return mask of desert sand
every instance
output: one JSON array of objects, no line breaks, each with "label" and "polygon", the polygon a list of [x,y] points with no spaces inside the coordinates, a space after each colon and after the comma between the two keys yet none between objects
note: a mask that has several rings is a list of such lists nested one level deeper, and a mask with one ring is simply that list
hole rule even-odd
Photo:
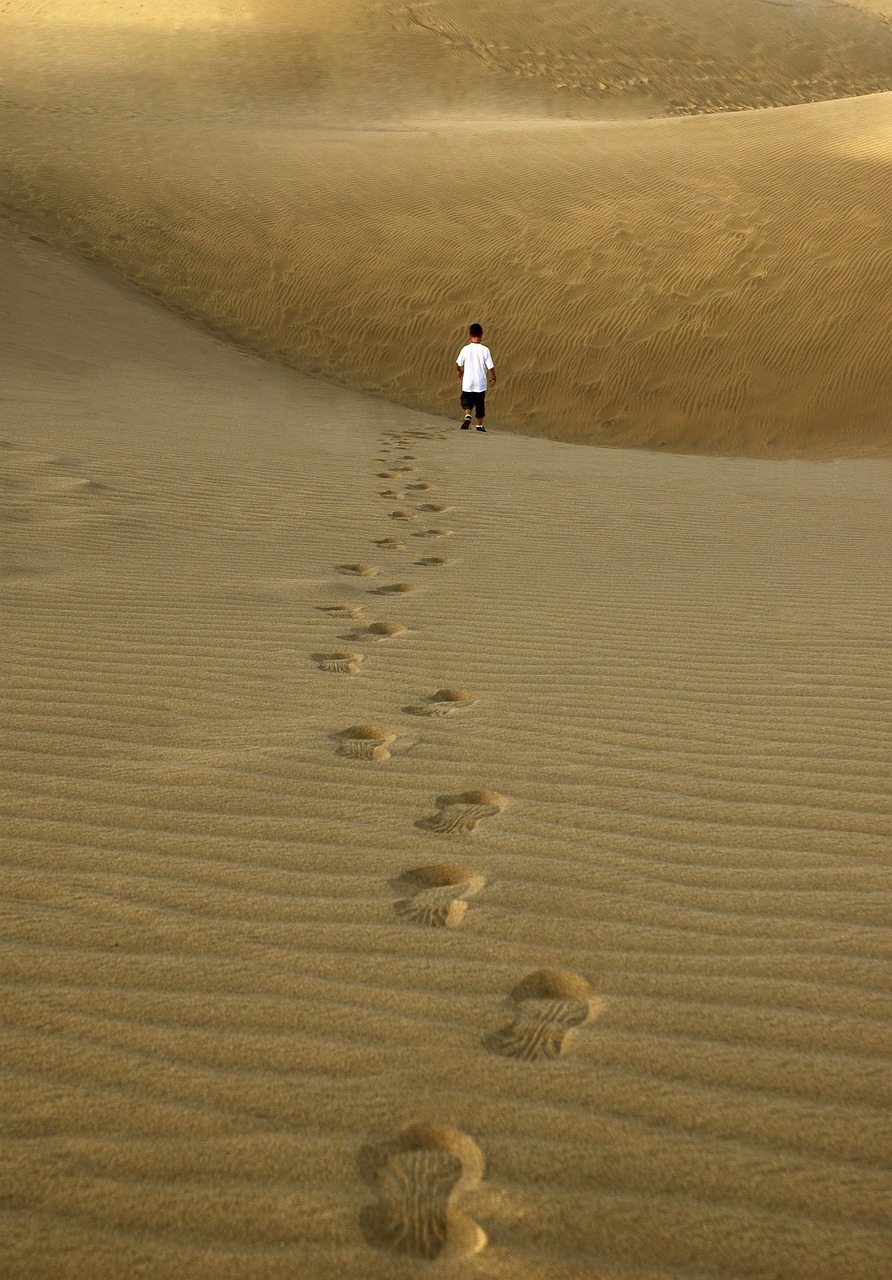
[{"label": "desert sand", "polygon": [[[429,1273],[508,1280],[878,1280],[890,1271],[889,629],[892,4],[736,5],[604,4],[439,3],[45,3],[0,1],[4,127],[0,284],[4,673],[3,1184],[0,1271],[11,1279],[386,1280]],[[473,318],[486,324],[500,370],[486,436],[458,431],[453,356]]]}]

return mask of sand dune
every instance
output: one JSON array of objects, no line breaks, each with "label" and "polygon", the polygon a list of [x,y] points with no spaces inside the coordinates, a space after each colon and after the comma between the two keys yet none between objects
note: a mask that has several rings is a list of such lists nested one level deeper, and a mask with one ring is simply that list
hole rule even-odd
[{"label": "sand dune", "polygon": [[[524,1280],[886,1280],[889,1255],[889,493],[890,151],[889,0],[800,5],[657,3],[441,3],[0,0],[3,103],[0,307],[4,668],[3,1190],[0,1272],[12,1279],[385,1280],[433,1272]],[[501,370],[485,436],[457,431],[454,353],[472,317],[485,322]]]},{"label": "sand dune", "polygon": [[[770,457],[887,455],[892,386],[885,346],[892,316],[888,222],[892,96],[882,93],[761,112],[725,111],[688,120],[623,119],[585,82],[556,88],[557,63],[547,40],[525,71],[523,50],[534,42],[526,5],[477,10],[476,23],[501,31],[497,52],[486,58],[461,35],[459,6],[377,6],[344,0],[284,37],[282,7],[273,6],[236,38],[224,23],[195,34],[119,31],[110,47],[90,28],[33,24],[13,44],[8,79],[7,206],[19,224],[68,241],[212,328],[308,372],[433,413],[452,412],[452,359],[470,314],[484,321],[502,367],[498,418],[514,431],[579,442]],[[778,7],[761,3],[740,7],[738,26],[716,27],[680,3],[615,26],[688,81],[691,111],[745,104],[693,93],[704,65],[732,91],[731,63],[745,69],[752,104],[785,101],[778,85],[792,85],[800,39],[814,56],[815,23],[823,33],[824,65],[850,68],[850,94],[877,88],[876,66],[892,67],[889,24],[845,6]],[[607,37],[574,4],[550,9],[548,40],[573,48],[588,66]],[[670,20],[720,42],[706,58],[675,52],[663,29]],[[675,110],[668,87],[634,111]],[[803,96],[828,97],[843,87],[817,77]],[[61,56],[62,39],[92,57]]]}]

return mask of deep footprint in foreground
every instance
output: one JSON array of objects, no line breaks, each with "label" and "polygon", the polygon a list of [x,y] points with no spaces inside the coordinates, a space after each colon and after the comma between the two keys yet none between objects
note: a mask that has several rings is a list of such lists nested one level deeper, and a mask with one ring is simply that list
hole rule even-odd
[{"label": "deep footprint in foreground", "polygon": [[579,975],[571,972],[546,969],[529,974],[510,994],[514,1012],[511,1022],[483,1040],[486,1047],[497,1053],[523,1061],[558,1058],[567,1050],[576,1029],[595,1017],[603,1007],[603,1001],[593,996],[589,983]]},{"label": "deep footprint in foreground", "polygon": [[478,893],[485,883],[485,878],[467,867],[455,864],[433,864],[414,868],[404,873],[395,884],[407,891],[408,896],[395,902],[394,911],[401,918],[413,923],[429,927],[455,927],[460,924],[468,910],[468,898]]},{"label": "deep footprint in foreground", "polygon": [[394,732],[376,725],[361,724],[351,726],[339,732],[337,736],[339,744],[336,753],[358,759],[382,762],[391,758],[390,745],[395,741],[397,736]]},{"label": "deep footprint in foreground", "polygon": [[480,1252],[487,1243],[486,1234],[478,1224],[453,1206],[457,1194],[477,1188],[483,1177],[485,1164],[481,1150],[469,1136],[445,1125],[417,1125],[405,1130],[394,1142],[360,1150],[359,1170],[378,1195],[378,1203],[363,1210],[359,1221],[367,1242],[374,1247],[423,1261],[460,1261]]},{"label": "deep footprint in foreground", "polygon": [[398,550],[405,549],[406,543],[401,539],[397,537],[384,537],[386,538],[376,540],[375,544],[383,549],[394,550]]},{"label": "deep footprint in foreground", "polygon": [[492,791],[470,791],[463,793],[439,797],[436,801],[438,812],[430,817],[420,820],[416,825],[426,830],[444,834],[471,833],[483,821],[501,814],[508,803],[504,796]]},{"label": "deep footprint in foreground", "polygon": [[456,563],[455,558],[440,556],[432,556],[430,557],[425,557],[414,562],[417,565],[427,567],[444,567]]},{"label": "deep footprint in foreground", "polygon": [[470,692],[458,689],[439,689],[421,704],[409,706],[404,709],[410,714],[422,716],[437,717],[449,716],[467,709],[476,704],[477,700]]},{"label": "deep footprint in foreground", "polygon": [[361,665],[364,660],[364,655],[360,653],[344,651],[327,654],[316,655],[317,664],[320,670],[338,674],[354,674],[359,671]]}]

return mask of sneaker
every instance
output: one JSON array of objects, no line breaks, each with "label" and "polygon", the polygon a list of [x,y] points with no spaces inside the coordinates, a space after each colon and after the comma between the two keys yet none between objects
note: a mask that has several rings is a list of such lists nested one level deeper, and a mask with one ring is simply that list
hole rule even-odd
[{"label": "sneaker", "polygon": [[461,429],[469,429],[471,424],[471,416],[467,415],[461,425]]},{"label": "sneaker", "polygon": [[485,426],[481,424],[482,425],[477,425],[476,430],[480,432],[485,432],[486,430]]}]

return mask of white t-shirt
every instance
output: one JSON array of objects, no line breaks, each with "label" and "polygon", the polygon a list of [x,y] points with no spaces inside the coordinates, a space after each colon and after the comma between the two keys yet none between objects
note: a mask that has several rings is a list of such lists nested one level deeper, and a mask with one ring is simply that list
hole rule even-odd
[{"label": "white t-shirt", "polygon": [[457,365],[463,369],[462,390],[468,392],[485,392],[487,388],[487,369],[492,369],[494,365],[489,348],[481,343],[472,342],[463,347],[456,360]]}]

